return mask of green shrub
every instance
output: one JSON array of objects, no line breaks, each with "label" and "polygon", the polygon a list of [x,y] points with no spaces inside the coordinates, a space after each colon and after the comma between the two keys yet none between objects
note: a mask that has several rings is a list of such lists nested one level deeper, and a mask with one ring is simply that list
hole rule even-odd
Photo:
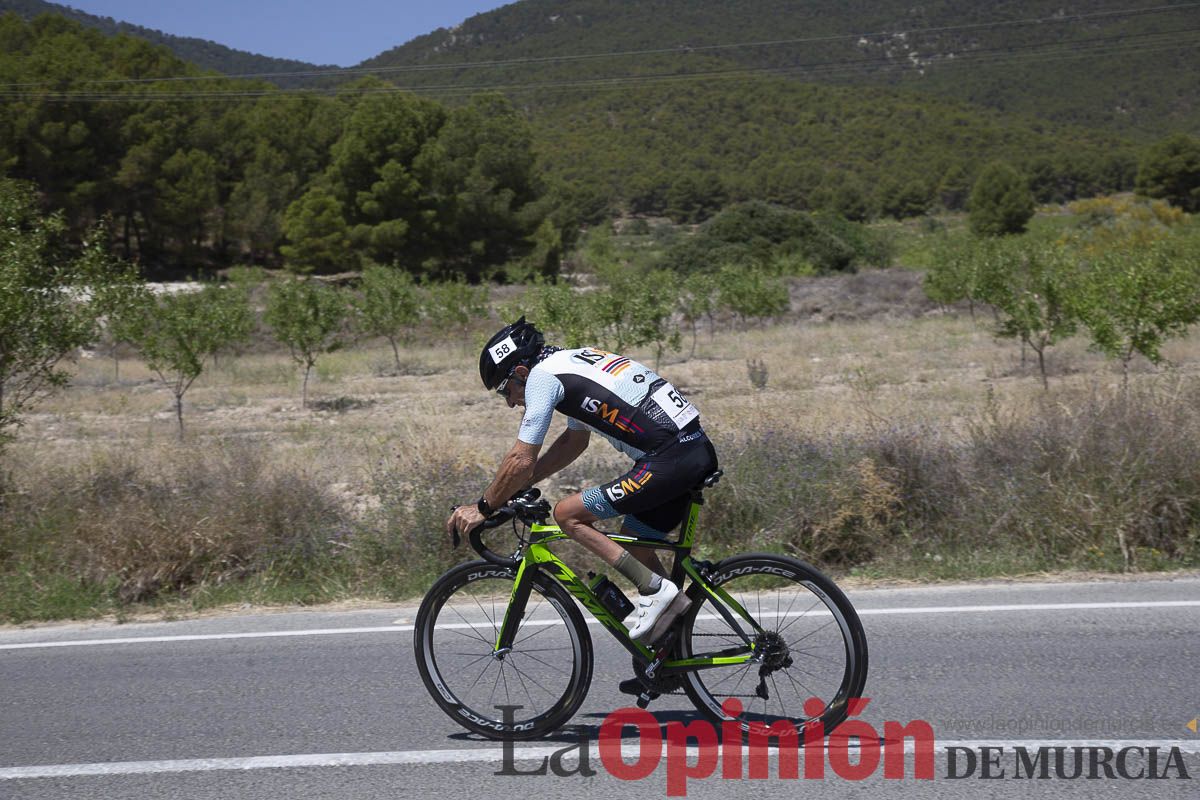
[{"label": "green shrub", "polygon": [[1136,184],[1137,193],[1150,197],[1162,199],[1190,213],[1200,212],[1200,139],[1184,133],[1176,133],[1149,147],[1139,163]]},{"label": "green shrub", "polygon": [[935,238],[930,253],[931,264],[924,278],[923,286],[927,296],[936,302],[949,305],[966,300],[972,304],[980,299],[980,259],[977,254],[979,243],[971,237],[942,235]]},{"label": "green shrub", "polygon": [[184,436],[183,399],[190,387],[217,355],[249,339],[254,323],[247,292],[241,287],[214,285],[203,286],[199,291],[187,291],[155,297],[145,295],[116,318],[120,338],[132,343],[148,366],[173,395],[179,436]]},{"label": "green shrub", "polygon": [[782,279],[772,276],[760,269],[729,266],[719,272],[716,279],[719,306],[730,311],[744,321],[754,319],[761,320],[782,315],[789,307],[789,296],[787,286]]},{"label": "green shrub", "polygon": [[1110,248],[1090,261],[1083,274],[1079,300],[1081,318],[1091,334],[1094,345],[1107,355],[1121,361],[1123,373],[1127,376],[1130,361],[1136,353],[1156,364],[1163,362],[1161,348],[1167,339],[1181,335],[1200,319],[1200,265],[1175,241],[1161,240],[1148,243]]},{"label": "green shrub", "polygon": [[352,302],[357,315],[357,327],[364,334],[386,338],[392,349],[396,371],[400,370],[399,344],[410,339],[421,318],[421,301],[420,294],[411,276],[399,268],[370,265],[363,271],[359,294]]},{"label": "green shrub", "polygon": [[728,264],[770,266],[784,258],[809,264],[820,273],[851,270],[858,264],[873,264],[891,261],[886,245],[865,227],[831,215],[818,216],[755,201],[730,206],[704,225],[697,234],[674,245],[664,255],[661,266],[683,274],[714,270]]},{"label": "green shrub", "polygon": [[1048,387],[1046,357],[1047,349],[1073,334],[1078,326],[1080,297],[1078,263],[1073,253],[1058,243],[1040,241],[1031,237],[1014,237],[1003,241],[995,240],[979,243],[976,289],[979,299],[991,305],[997,312],[997,334],[1015,339],[1032,349],[1036,355],[1044,388]]},{"label": "green shrub", "polygon": [[813,214],[814,221],[848,247],[853,254],[852,260],[847,269],[861,267],[885,268],[891,266],[896,256],[896,244],[887,234],[839,215],[820,212]]},{"label": "green shrub", "polygon": [[999,236],[1023,232],[1035,211],[1033,196],[1026,178],[1014,168],[1002,162],[993,162],[985,167],[974,184],[969,201],[969,221],[972,232],[981,236]]},{"label": "green shrub", "polygon": [[525,314],[534,323],[553,341],[562,346],[573,348],[591,344],[598,340],[598,327],[582,294],[567,283],[559,282],[536,282],[530,286],[519,303],[507,309],[504,314],[504,319],[515,319]]}]

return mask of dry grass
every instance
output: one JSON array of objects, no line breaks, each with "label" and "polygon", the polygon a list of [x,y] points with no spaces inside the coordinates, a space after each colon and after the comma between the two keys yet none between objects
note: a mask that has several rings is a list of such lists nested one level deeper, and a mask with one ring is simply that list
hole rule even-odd
[{"label": "dry grass", "polygon": [[[1050,351],[1051,391],[1047,395],[1013,343],[993,339],[983,318],[942,313],[911,297],[909,278],[856,276],[799,283],[793,290],[794,317],[783,324],[741,331],[701,332],[695,360],[669,355],[660,369],[698,405],[732,479],[713,493],[707,550],[721,553],[753,545],[782,547],[834,567],[875,574],[932,576],[1011,573],[1066,565],[1091,552],[1086,568],[1146,567],[1186,561],[1192,552],[1162,547],[1161,528],[1174,526],[1172,541],[1194,539],[1198,508],[1158,485],[1157,502],[1126,496],[1108,505],[1084,502],[1106,487],[1081,478],[1057,495],[1032,489],[1038,464],[1015,457],[1041,441],[1064,458],[1084,420],[1115,435],[1150,409],[1172,425],[1195,426],[1200,335],[1168,344],[1169,374],[1143,367],[1131,381],[1140,406],[1114,406],[1120,373],[1077,339]],[[357,595],[397,597],[419,593],[423,581],[462,554],[445,552],[439,526],[451,504],[475,498],[516,434],[519,416],[477,385],[476,341],[495,322],[481,321],[477,329],[410,346],[396,375],[388,346],[362,345],[321,359],[309,393],[329,410],[301,409],[297,373],[284,353],[256,352],[223,362],[199,380],[184,400],[187,442],[178,448],[170,399],[139,362],[124,359],[116,382],[110,358],[81,360],[72,387],[39,407],[0,462],[1,514],[11,525],[16,508],[67,499],[90,520],[74,537],[62,529],[78,516],[23,517],[61,561],[59,571],[0,534],[0,575],[23,575],[22,592],[51,594],[59,579],[88,585],[87,603],[0,609],[9,618],[81,615],[111,608],[113,602],[187,590],[214,603],[225,595],[210,588],[268,574],[281,581],[279,552],[294,534],[324,560],[318,578],[292,570],[310,583],[298,599],[325,600]],[[544,488],[554,498],[623,470],[624,458],[600,443]],[[1012,556],[1039,538],[1031,522],[1057,502],[1069,507],[1052,519],[1071,528],[1062,541],[1029,559]],[[985,450],[1028,482],[1020,497],[1037,499],[1028,516],[1004,513],[1018,491],[978,465]],[[240,522],[256,497],[290,521],[297,510],[313,518],[301,533]],[[754,390],[745,364],[753,358],[767,366],[767,387]],[[1162,464],[1189,470],[1183,436]],[[175,499],[206,485],[212,487],[208,504]],[[983,535],[992,536],[996,558],[981,561],[977,548]],[[953,498],[964,490],[991,503],[967,509]],[[1143,437],[1132,444],[1165,453],[1164,441]],[[1124,552],[1109,526],[1123,513]],[[955,539],[946,532],[970,524],[978,536]],[[133,534],[157,530],[152,546]],[[887,293],[883,304],[859,295]],[[220,485],[240,474],[242,487]],[[255,599],[279,597],[258,587]],[[211,543],[193,559],[196,541]]]}]

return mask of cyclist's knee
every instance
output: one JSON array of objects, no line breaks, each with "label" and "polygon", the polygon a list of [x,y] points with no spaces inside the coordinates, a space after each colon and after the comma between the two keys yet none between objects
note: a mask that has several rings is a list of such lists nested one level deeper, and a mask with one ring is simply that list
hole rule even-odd
[{"label": "cyclist's knee", "polygon": [[559,501],[554,507],[553,514],[556,523],[566,532],[568,533],[576,517],[571,513],[572,510],[568,502],[570,498]]},{"label": "cyclist's knee", "polygon": [[559,501],[555,506],[553,512],[554,519],[563,530],[569,534],[575,530],[581,525],[585,525],[596,518],[588,511],[582,502],[581,495],[576,494]]}]

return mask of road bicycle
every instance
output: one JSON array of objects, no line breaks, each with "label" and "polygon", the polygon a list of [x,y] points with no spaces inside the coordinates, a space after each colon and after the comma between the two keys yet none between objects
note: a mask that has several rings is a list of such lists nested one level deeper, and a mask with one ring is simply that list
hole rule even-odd
[{"label": "road bicycle", "polygon": [[[481,559],[454,567],[436,581],[420,605],[414,632],[415,655],[423,683],[438,706],[464,728],[492,739],[526,739],[544,736],[570,720],[585,699],[593,674],[593,649],[588,624],[572,597],[631,654],[640,689],[636,703],[643,708],[660,695],[684,692],[699,711],[714,722],[735,721],[744,730],[786,719],[799,730],[819,719],[827,734],[847,717],[849,700],[862,696],[868,665],[867,642],[857,613],[835,583],[811,566],[790,556],[751,552],[713,562],[692,558],[704,489],[713,487],[722,475],[718,470],[692,490],[690,509],[676,542],[611,534],[613,541],[674,553],[670,579],[685,590],[692,604],[656,643],[648,644],[631,639],[622,620],[632,606],[603,575],[587,583],[550,551],[548,545],[567,536],[557,525],[548,524],[552,509],[535,488],[519,494],[467,536]],[[741,704],[741,713],[730,717],[721,706],[732,697]],[[806,716],[804,703],[812,697],[820,700],[820,712]],[[513,531],[500,533],[509,520]]]}]

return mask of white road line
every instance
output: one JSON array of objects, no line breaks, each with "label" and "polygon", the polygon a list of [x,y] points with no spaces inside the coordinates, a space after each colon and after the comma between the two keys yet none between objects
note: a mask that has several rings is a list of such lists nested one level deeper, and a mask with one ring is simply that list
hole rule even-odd
[{"label": "white road line", "polygon": [[969,613],[1037,611],[1082,610],[1105,610],[1149,608],[1200,607],[1200,600],[1182,600],[1180,601],[1140,601],[1118,602],[1067,603],[956,606],[948,607],[935,606],[931,607],[909,607],[890,609],[866,609],[858,611],[859,616],[905,614]]},{"label": "white road line", "polygon": [[[413,632],[414,625],[390,625],[385,626],[287,630],[210,634],[176,635],[24,642],[0,644],[0,651],[49,648],[126,645],[155,643],[339,635]],[[1183,600],[1179,601],[1151,601],[1025,604],[908,607],[885,609],[858,609],[859,616],[944,614],[955,613],[1003,613],[1049,611],[1110,610],[1161,608],[1189,608],[1200,607],[1200,600]],[[543,621],[526,621],[524,625],[548,625],[561,624],[556,620]],[[456,623],[439,627],[450,628],[471,628],[480,626],[467,623]],[[600,624],[595,619],[589,619],[588,624]],[[763,617],[778,616],[767,612]]]},{"label": "white road line", "polygon": [[[488,748],[286,755],[228,758],[114,762],[43,765],[0,768],[0,781],[45,778],[95,777],[217,771],[230,771],[387,765],[420,765],[483,762],[501,762],[504,756],[503,747]],[[981,747],[1025,748],[1035,750],[1040,747],[1108,747],[1115,751],[1125,747],[1157,747],[1163,752],[1177,747],[1182,754],[1200,754],[1200,740],[947,740],[935,742],[935,754],[951,747],[963,747],[977,750]],[[559,745],[550,747],[512,747],[514,761],[539,761],[567,747],[577,752],[577,745]],[[640,744],[627,742],[622,745],[622,756],[630,763],[640,755]],[[589,759],[598,751],[596,741],[589,741]],[[914,742],[905,740],[905,752],[913,752]],[[689,755],[694,755],[696,747],[688,746]],[[856,753],[859,749],[855,744],[847,749]],[[566,754],[573,762],[572,751]]]},{"label": "white road line", "polygon": [[412,632],[413,626],[392,626],[316,629],[305,629],[282,631],[268,631],[233,633],[156,636],[70,640],[0,644],[0,650],[110,645],[124,645],[150,643],[204,641],[231,639],[273,638],[378,633]]}]

